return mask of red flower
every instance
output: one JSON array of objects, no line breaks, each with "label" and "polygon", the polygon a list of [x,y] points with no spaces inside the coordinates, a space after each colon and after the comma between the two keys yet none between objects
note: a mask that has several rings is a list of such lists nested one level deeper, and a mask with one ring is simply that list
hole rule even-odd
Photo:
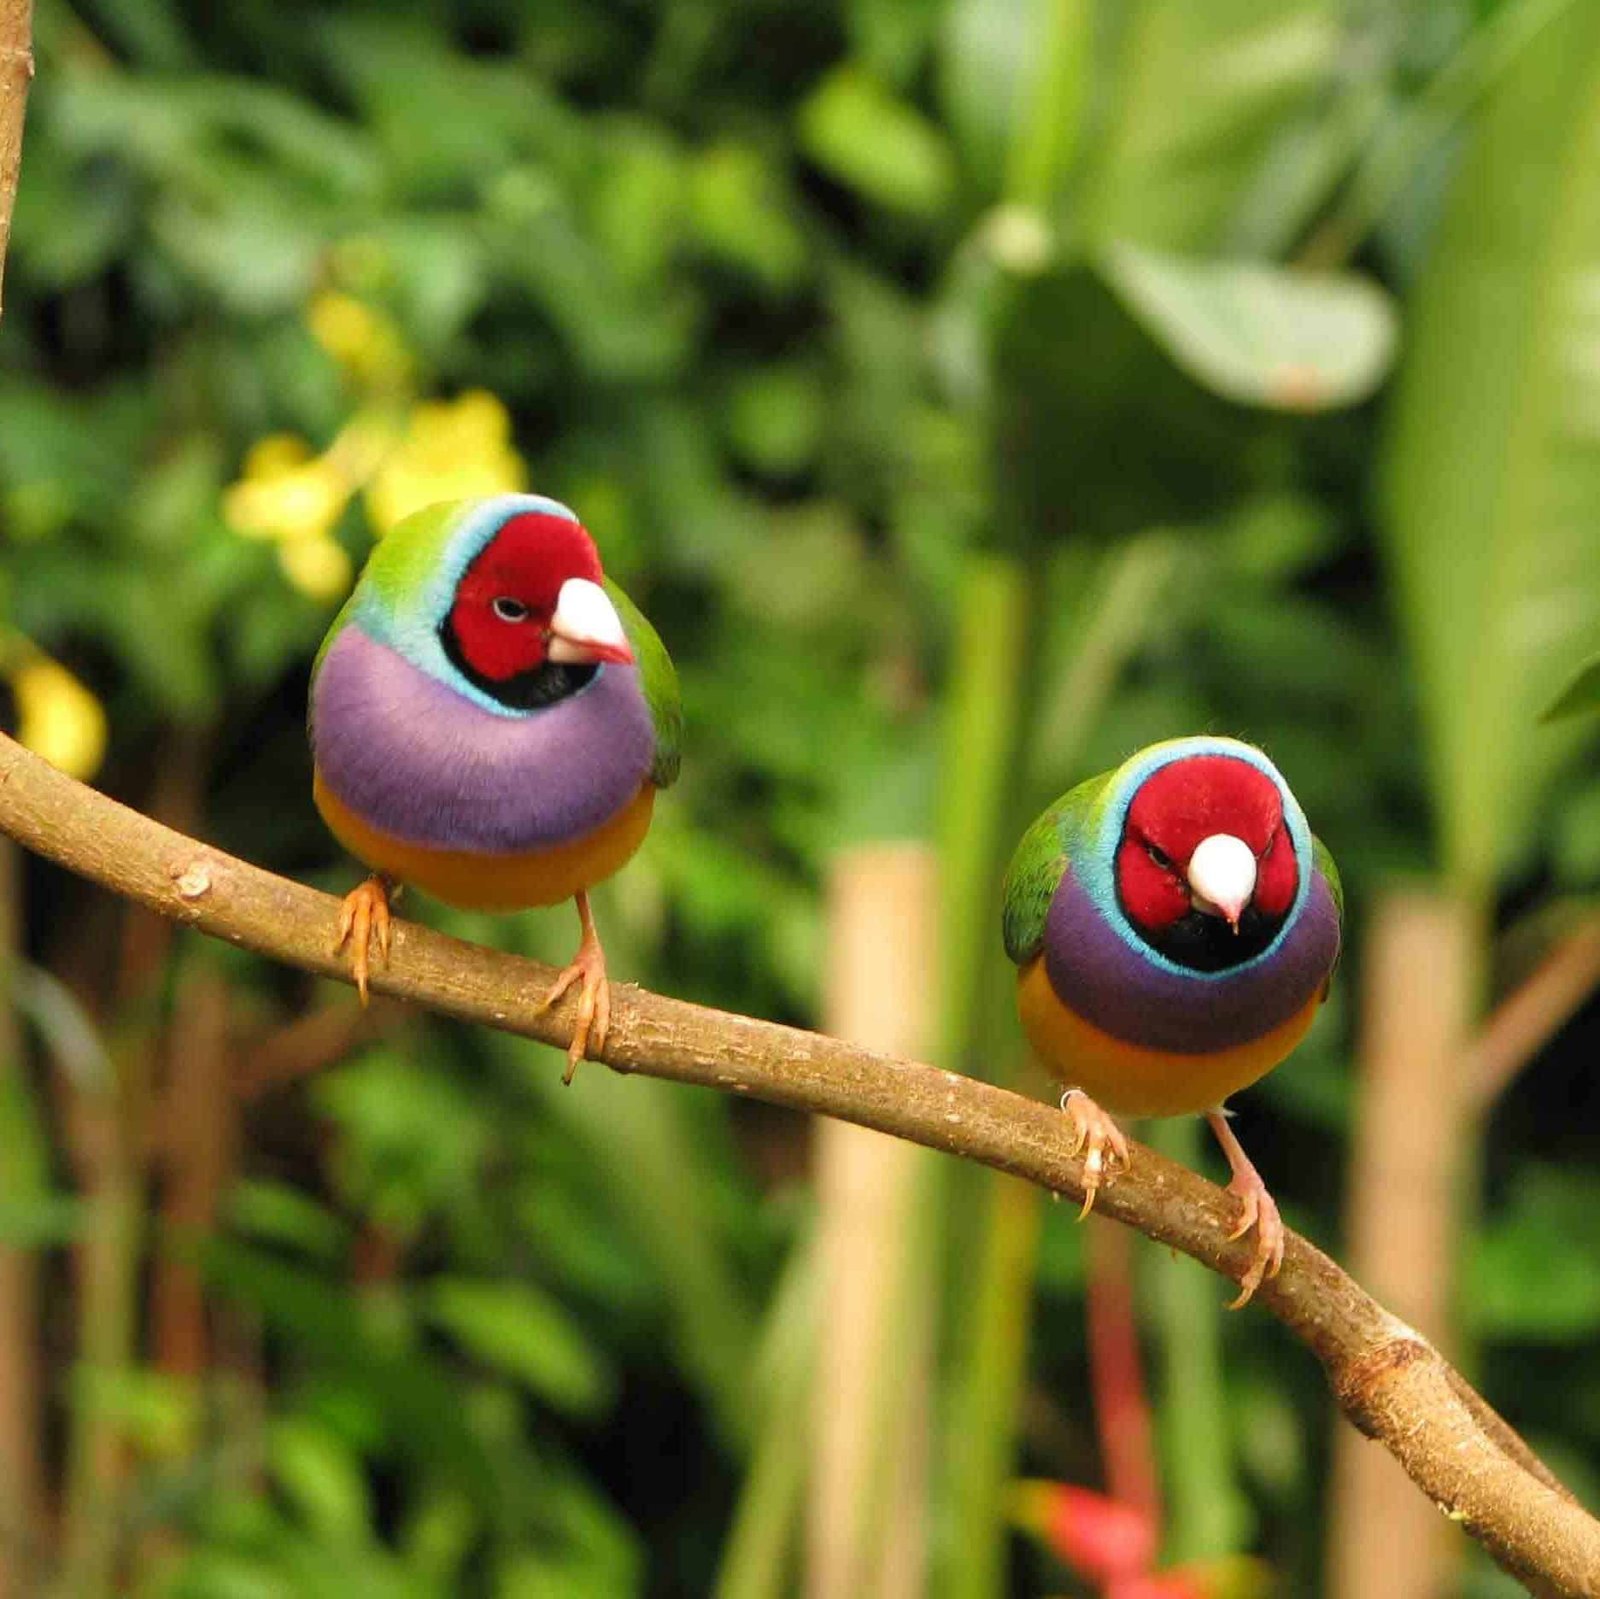
[{"label": "red flower", "polygon": [[[1147,1572],[1157,1552],[1158,1532],[1150,1517],[1138,1509],[1090,1490],[1059,1483],[1034,1480],[1013,1484],[1011,1518],[1076,1573],[1105,1584]],[[1134,1595],[1132,1599],[1164,1599],[1160,1594]]]}]

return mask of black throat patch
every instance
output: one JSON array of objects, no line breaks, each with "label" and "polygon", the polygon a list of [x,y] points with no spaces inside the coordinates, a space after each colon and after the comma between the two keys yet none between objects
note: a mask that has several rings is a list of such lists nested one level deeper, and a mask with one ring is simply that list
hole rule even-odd
[{"label": "black throat patch", "polygon": [[1237,933],[1219,916],[1193,910],[1155,934],[1141,927],[1123,910],[1129,924],[1144,942],[1176,964],[1198,972],[1215,973],[1239,966],[1266,950],[1283,926],[1284,916],[1269,917],[1251,905],[1241,916]]},{"label": "black throat patch", "polygon": [[529,711],[547,707],[573,695],[592,681],[599,669],[597,663],[576,664],[545,662],[536,668],[501,680],[488,678],[474,669],[462,650],[453,626],[448,617],[439,630],[440,641],[450,662],[474,687],[510,710]]}]

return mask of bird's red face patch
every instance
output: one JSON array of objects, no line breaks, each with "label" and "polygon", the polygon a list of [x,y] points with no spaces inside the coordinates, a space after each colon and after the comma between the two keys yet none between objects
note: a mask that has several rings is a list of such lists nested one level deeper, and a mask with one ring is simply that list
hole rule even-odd
[{"label": "bird's red face patch", "polygon": [[480,677],[499,684],[536,669],[546,661],[549,628],[563,583],[575,577],[599,583],[603,573],[594,543],[580,524],[556,515],[532,512],[510,518],[472,563],[458,585],[446,627],[467,666]]},{"label": "bird's red face patch", "polygon": [[1266,774],[1246,761],[1223,755],[1197,755],[1170,762],[1146,778],[1130,804],[1116,858],[1117,890],[1125,911],[1139,927],[1154,934],[1174,926],[1193,909],[1186,869],[1200,841],[1218,833],[1240,838],[1257,857],[1257,877],[1252,906],[1267,918],[1281,918],[1291,907],[1298,885],[1298,871],[1292,841],[1286,832],[1279,789]]}]

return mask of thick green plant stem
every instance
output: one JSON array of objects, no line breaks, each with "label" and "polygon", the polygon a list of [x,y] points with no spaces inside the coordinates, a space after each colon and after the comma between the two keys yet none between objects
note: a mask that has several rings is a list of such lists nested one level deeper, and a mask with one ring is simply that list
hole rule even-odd
[{"label": "thick green plant stem", "polygon": [[951,1059],[965,1055],[973,1047],[985,966],[996,947],[996,908],[991,902],[1005,840],[1004,823],[1010,811],[1027,678],[1036,623],[1036,581],[1019,559],[997,554],[979,554],[971,559],[961,590],[964,595],[946,718],[941,786],[940,845],[943,996],[940,1035]]},{"label": "thick green plant stem", "polygon": [[[1014,808],[1032,643],[1037,623],[1037,583],[1018,558],[990,554],[975,559],[966,591],[970,597],[957,647],[945,760],[947,802],[942,841],[945,971],[944,1060],[961,1065],[995,1034],[995,1004],[999,1002],[996,886]],[[988,1599],[999,1592],[1006,1536],[1002,1499],[1013,1456],[1019,1382],[1025,1359],[1028,1295],[1018,1287],[1031,1282],[1038,1196],[1025,1190],[1007,1195],[1008,1185],[991,1175],[952,1174],[946,1186],[964,1212],[978,1215],[976,1282],[968,1314],[957,1326],[958,1349],[950,1398],[948,1516],[944,1542],[944,1589],[951,1599]],[[968,1235],[952,1209],[952,1225]]]}]

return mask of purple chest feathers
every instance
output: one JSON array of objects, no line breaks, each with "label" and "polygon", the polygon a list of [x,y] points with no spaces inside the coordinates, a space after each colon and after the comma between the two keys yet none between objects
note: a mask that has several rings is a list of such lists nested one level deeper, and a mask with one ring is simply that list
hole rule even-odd
[{"label": "purple chest feathers", "polygon": [[1188,972],[1157,963],[1121,935],[1068,870],[1055,892],[1048,914],[1044,950],[1047,975],[1057,996],[1076,1014],[1115,1038],[1149,1048],[1181,1054],[1206,1054],[1254,1041],[1298,1014],[1321,990],[1331,973],[1340,945],[1339,919],[1331,893],[1320,872],[1314,875],[1309,895],[1278,942],[1266,955],[1228,972]]},{"label": "purple chest feathers", "polygon": [[654,754],[654,730],[633,666],[606,665],[587,686],[565,699],[527,714],[506,717],[482,708],[351,625],[331,645],[315,683],[311,709],[311,729],[318,770],[328,789],[363,820],[394,837],[437,848],[511,854],[563,844],[594,830],[631,803],[649,772]]}]

